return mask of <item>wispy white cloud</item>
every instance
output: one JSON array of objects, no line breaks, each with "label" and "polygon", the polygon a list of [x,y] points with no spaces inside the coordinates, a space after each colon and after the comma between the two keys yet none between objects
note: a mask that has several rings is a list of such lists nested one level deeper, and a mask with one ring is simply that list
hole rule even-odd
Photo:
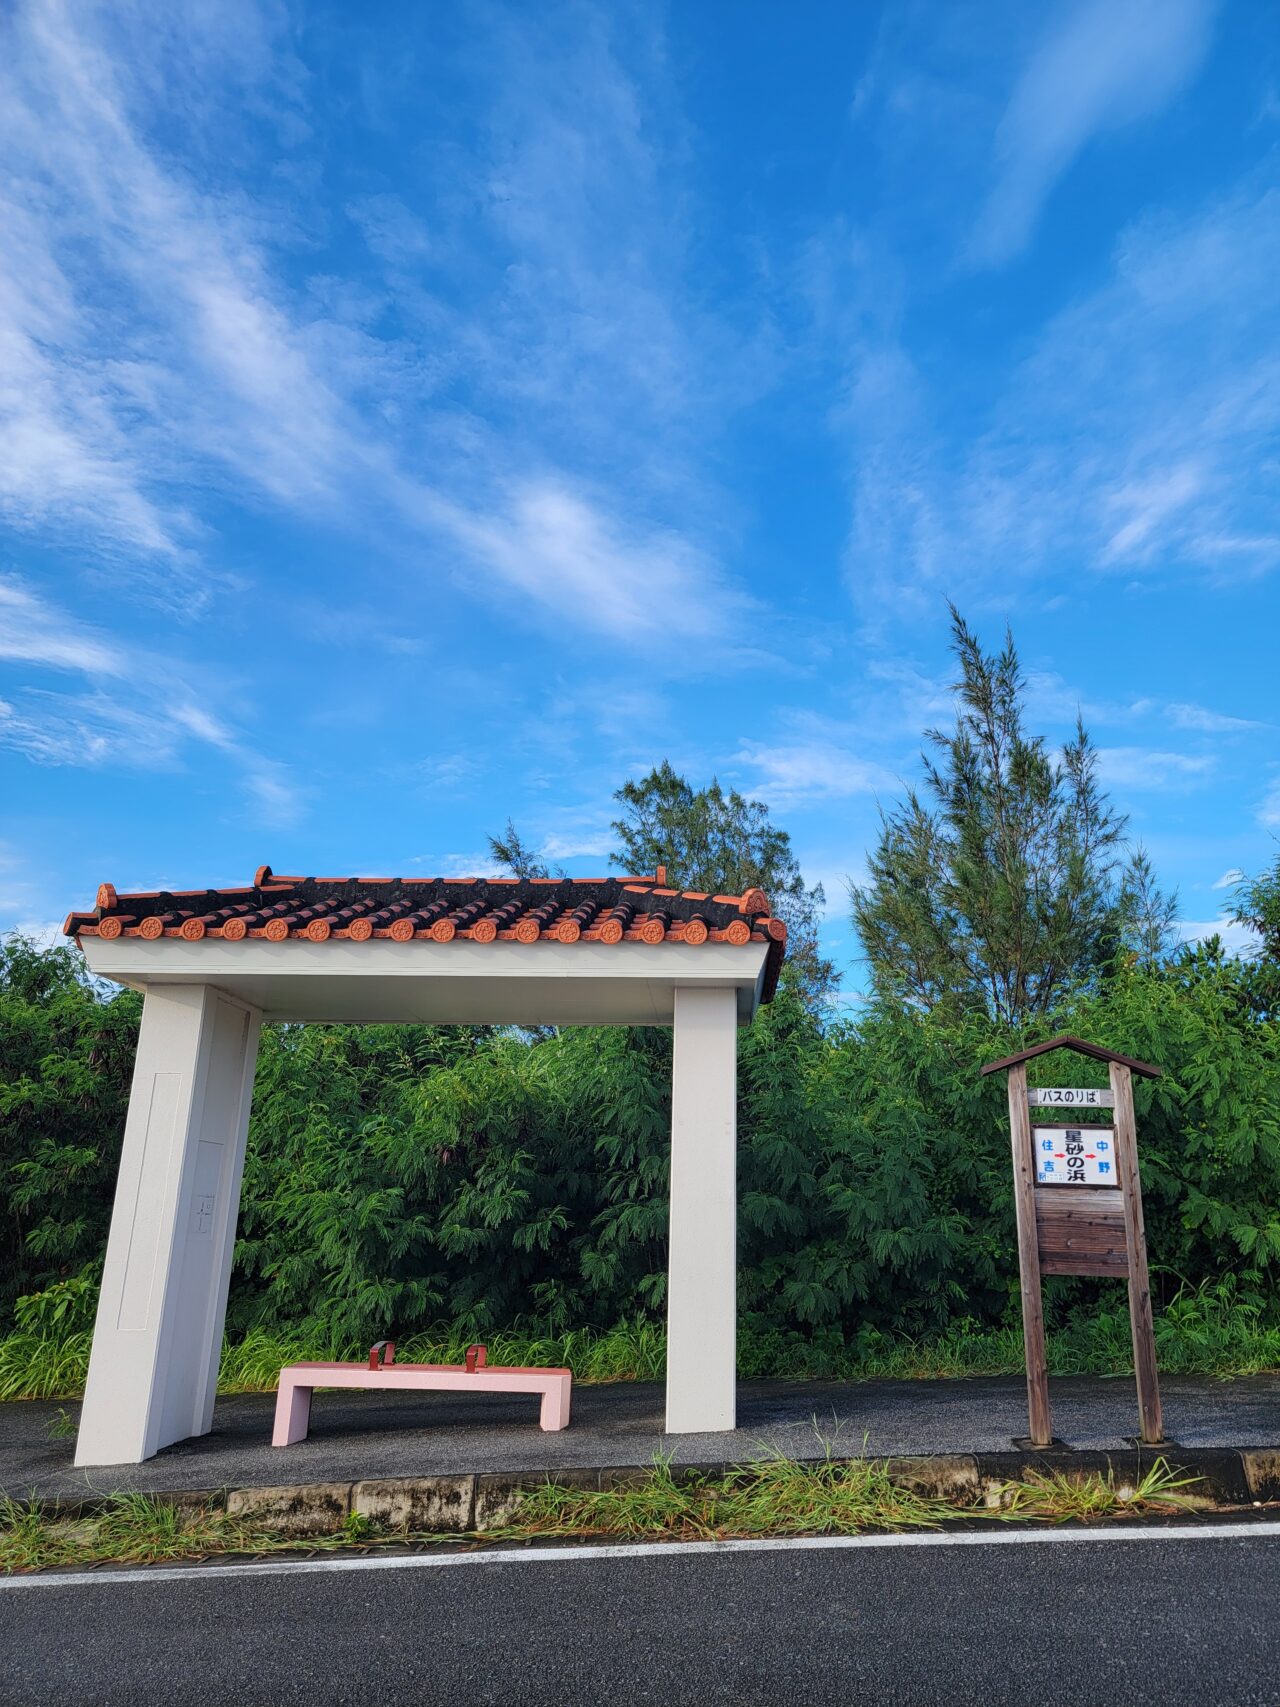
[{"label": "wispy white cloud", "polygon": [[[645,108],[613,41],[622,32],[640,58],[660,50],[647,26],[601,15],[480,14],[472,76],[484,143],[468,157],[443,149],[435,226],[389,191],[349,205],[384,276],[366,291],[299,284],[291,262],[311,235],[305,196],[280,218],[267,190],[256,202],[222,170],[215,137],[240,138],[231,114],[267,113],[284,133],[303,123],[283,15],[196,11],[160,28],[143,10],[70,9],[58,0],[27,0],[9,17],[0,80],[0,141],[12,166],[0,282],[0,500],[10,519],[116,554],[161,602],[197,608],[217,581],[205,496],[227,495],[361,533],[374,518],[396,556],[395,596],[409,612],[416,604],[405,558],[429,585],[451,558],[470,591],[499,608],[515,600],[563,641],[600,634],[644,650],[659,636],[644,594],[680,599],[699,640],[729,640],[743,612],[705,544],[711,508],[693,468],[708,396],[738,364],[714,361],[723,340],[683,284],[684,229],[660,180],[660,134],[679,127]],[[394,290],[399,330],[373,329],[379,292]],[[459,288],[448,306],[430,271],[441,260]],[[460,171],[468,189],[469,225],[458,216]]]},{"label": "wispy white cloud", "polygon": [[652,9],[567,5],[477,10],[473,46],[465,64],[481,95],[482,140],[472,154],[441,161],[454,189],[480,210],[495,272],[483,277],[475,268],[475,241],[451,226],[443,237],[473,278],[481,313],[454,325],[467,337],[471,382],[480,381],[491,404],[510,404],[507,425],[535,429],[544,455],[576,462],[589,479],[629,450],[641,489],[672,488],[695,509],[701,508],[690,472],[703,466],[698,443],[728,399],[756,395],[771,366],[753,333],[749,352],[690,279],[699,210],[683,168],[698,141],[673,98],[666,41]]},{"label": "wispy white cloud", "polygon": [[1004,263],[1027,245],[1048,195],[1079,154],[1094,138],[1160,111],[1197,73],[1209,45],[1216,0],[1077,0],[1060,19],[1055,19],[1023,68],[995,136],[995,178],[971,241],[970,256],[976,264]]},{"label": "wispy white cloud", "polygon": [[1268,786],[1258,806],[1257,817],[1259,823],[1268,829],[1280,829],[1280,779]]},{"label": "wispy white cloud", "polygon": [[1185,703],[1171,703],[1165,707],[1165,713],[1175,726],[1202,732],[1228,734],[1264,730],[1272,726],[1259,720],[1247,719],[1216,712],[1198,705]]},{"label": "wispy white cloud", "polygon": [[1091,680],[1092,672],[1086,672],[1082,681],[1069,681],[1056,671],[1030,670],[1026,673],[1026,705],[1034,718],[1052,723],[1065,717],[1073,720],[1078,709],[1088,728],[1128,727],[1148,721],[1204,734],[1245,735],[1266,731],[1274,726],[1264,721],[1233,716],[1191,702],[1163,702],[1151,697],[1134,700],[1097,694]]},{"label": "wispy white cloud", "polygon": [[1172,519],[1204,491],[1204,476],[1199,468],[1185,464],[1159,471],[1151,476],[1128,482],[1106,495],[1106,508],[1115,519],[1115,528],[1101,548],[1100,559],[1103,564],[1132,559],[1143,554],[1149,543]]},{"label": "wispy white cloud", "polygon": [[553,868],[565,861],[587,857],[599,859],[603,868],[608,863],[616,839],[604,819],[600,817],[593,828],[588,821],[575,831],[553,832],[547,835],[538,847],[538,858]]},{"label": "wispy white cloud", "polygon": [[26,695],[21,709],[6,702],[0,712],[0,742],[42,765],[135,768],[174,768],[183,744],[182,731],[171,721],[140,703],[128,704],[104,691],[73,695],[44,693]]},{"label": "wispy white cloud", "polygon": [[818,884],[823,890],[823,916],[834,924],[847,922],[850,912],[850,898],[852,889],[866,886],[869,880],[869,873],[863,860],[856,860],[851,868],[849,863],[816,858],[801,860],[806,884],[811,888]]},{"label": "wispy white cloud", "polygon": [[52,947],[61,939],[61,920],[49,917],[50,902],[37,878],[35,863],[28,853],[22,854],[12,844],[0,841],[0,931],[15,931],[43,947]]},{"label": "wispy white cloud", "polygon": [[[1280,195],[1246,190],[1189,218],[1150,218],[1129,229],[1120,242],[1113,281],[1049,322],[1037,350],[1018,373],[968,484],[975,527],[994,524],[995,536],[1028,523],[1034,506],[1041,520],[1031,536],[1042,549],[1061,547],[1075,529],[1079,550],[1101,568],[1129,571],[1172,562],[1214,578],[1267,567],[1275,554],[1244,549],[1244,538],[1269,539],[1274,501],[1257,470],[1280,420],[1280,339],[1265,309],[1267,279],[1280,259]],[[1229,564],[1209,543],[1229,533],[1242,543]],[[1030,454],[1016,451],[1015,430],[1028,436]]]},{"label": "wispy white cloud", "polygon": [[358,227],[371,250],[380,258],[397,266],[415,266],[432,253],[432,241],[425,223],[396,195],[386,192],[364,197],[347,205],[347,213]]},{"label": "wispy white cloud", "polygon": [[[50,948],[67,945],[62,928],[62,920],[33,915],[25,916],[13,916],[13,922],[4,928],[13,930],[42,948]],[[3,902],[0,898],[0,917],[8,917]]]},{"label": "wispy white cloud", "polygon": [[[887,729],[896,729],[916,739],[924,729],[948,722],[955,712],[955,694],[950,678],[928,673],[910,658],[883,656],[869,660],[866,673],[869,683],[877,684],[872,715],[866,721],[882,736]],[[878,684],[883,684],[883,692],[878,691]]]},{"label": "wispy white cloud", "polygon": [[[1272,278],[1280,274],[1280,192],[1251,180],[1196,211],[1144,216],[1121,235],[1109,278],[1051,318],[978,409],[978,428],[949,437],[938,424],[945,411],[920,365],[889,330],[890,348],[852,348],[850,401],[838,421],[849,432],[853,505],[849,550],[850,583],[869,620],[936,609],[944,591],[964,602],[999,590],[1002,600],[1064,571],[1133,576],[1161,573],[1218,584],[1250,579],[1280,566],[1280,502],[1271,472],[1280,424],[1280,331],[1269,308]],[[893,383],[858,383],[863,371],[895,374]]]},{"label": "wispy white cloud", "polygon": [[192,702],[180,703],[171,708],[170,715],[175,725],[199,740],[227,751],[236,747],[235,737],[223,722],[206,708]]},{"label": "wispy white cloud", "polygon": [[1223,873],[1221,877],[1214,882],[1211,887],[1215,890],[1231,888],[1243,880],[1244,874],[1239,868],[1231,868]]},{"label": "wispy white cloud", "polygon": [[1192,943],[1201,942],[1215,936],[1220,938],[1229,954],[1247,956],[1257,952],[1260,945],[1260,939],[1250,926],[1237,923],[1225,914],[1215,919],[1204,921],[1180,921],[1177,927],[1178,935],[1183,942]]},{"label": "wispy white cloud", "polygon": [[1130,746],[1102,747],[1097,748],[1098,774],[1105,785],[1137,792],[1179,790],[1193,787],[1207,780],[1214,770],[1215,760],[1209,755],[1195,755]]},{"label": "wispy white cloud", "polygon": [[698,667],[697,649],[727,632],[736,633],[745,601],[722,585],[714,564],[680,535],[651,525],[626,523],[583,495],[555,481],[525,482],[513,490],[502,510],[486,516],[440,505],[437,512],[467,549],[471,562],[481,564],[508,586],[565,620],[634,644],[662,639],[677,672]]},{"label": "wispy white cloud", "polygon": [[0,658],[15,662],[115,677],[124,673],[124,658],[114,645],[88,628],[50,606],[15,577],[0,577]]},{"label": "wispy white cloud", "polygon": [[775,743],[745,742],[734,755],[733,764],[746,770],[745,790],[753,796],[762,796],[770,806],[784,806],[801,800],[874,794],[898,789],[898,779],[885,766],[820,737]]},{"label": "wispy white cloud", "polygon": [[[0,918],[13,919],[27,914],[33,905],[34,892],[30,877],[29,866],[11,843],[0,841]],[[0,702],[0,718],[4,715],[4,706]]]},{"label": "wispy white cloud", "polygon": [[397,765],[397,773],[402,776],[409,774],[430,794],[451,793],[473,785],[483,770],[481,762],[474,753],[467,752],[439,753],[410,766]]},{"label": "wispy white cloud", "polygon": [[211,707],[202,703],[170,658],[154,656],[113,637],[95,632],[18,580],[0,581],[0,657],[20,664],[52,667],[84,678],[77,690],[65,691],[20,684],[0,701],[0,743],[42,766],[162,770],[182,768],[191,748],[211,747],[235,765],[237,782],[257,803],[257,818],[271,826],[286,827],[299,818],[305,797],[281,762],[260,754]]},{"label": "wispy white cloud", "polygon": [[[12,168],[6,226],[21,235],[0,266],[0,339],[9,356],[0,413],[0,497],[12,519],[64,534],[71,526],[90,545],[157,561],[150,584],[165,601],[200,599],[193,544],[202,529],[178,490],[190,481],[192,458],[214,460],[276,496],[315,500],[339,459],[333,400],[314,376],[293,327],[276,301],[245,223],[183,171],[160,162],[132,109],[156,105],[160,93],[149,73],[174,74],[178,99],[191,93],[191,57],[215,45],[233,58],[239,7],[223,13],[227,34],[198,25],[175,55],[176,38],[125,8],[110,17],[91,8],[73,12],[55,0],[31,0],[12,11],[5,26],[6,56],[0,76],[0,139]],[[121,53],[106,48],[107,23]]]},{"label": "wispy white cloud", "polygon": [[[613,840],[606,816],[593,809],[578,810],[568,809],[554,815],[561,828],[549,827],[535,820],[519,822],[522,839],[534,858],[554,871],[564,862],[584,858],[599,859],[602,873],[609,863]],[[414,856],[409,863],[433,874],[447,876],[507,876],[511,874],[495,860],[491,849],[487,847],[482,851],[445,853]]]},{"label": "wispy white cloud", "polygon": [[490,850],[486,849],[481,852],[461,852],[435,853],[412,857],[407,863],[433,876],[454,877],[489,877],[509,875],[496,862]]},{"label": "wispy white cloud", "polygon": [[304,818],[309,802],[309,790],[298,784],[286,766],[243,746],[231,749],[243,764],[243,781],[251,800],[256,801],[256,819],[268,827],[282,829],[292,828]]}]

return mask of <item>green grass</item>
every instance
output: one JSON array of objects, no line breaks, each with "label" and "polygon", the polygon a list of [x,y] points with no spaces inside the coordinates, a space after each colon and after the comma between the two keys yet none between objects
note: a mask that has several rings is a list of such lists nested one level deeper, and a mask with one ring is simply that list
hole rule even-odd
[{"label": "green grass", "polygon": [[896,1476],[889,1462],[869,1459],[805,1462],[778,1457],[739,1467],[723,1477],[676,1473],[664,1462],[631,1483],[601,1491],[544,1485],[527,1493],[504,1534],[519,1536],[723,1539],[784,1535],[836,1535],[937,1528],[945,1521],[983,1516],[1010,1522],[1084,1521],[1194,1509],[1207,1503],[1186,1493],[1198,1478],[1179,1477],[1160,1459],[1134,1487],[1117,1481],[1112,1473],[1032,1473],[1024,1480],[996,1484],[977,1504],[925,1493]]},{"label": "green grass", "polygon": [[156,1563],[174,1560],[192,1560],[233,1553],[261,1554],[300,1549],[336,1549],[362,1540],[367,1527],[349,1522],[329,1535],[301,1542],[274,1535],[268,1528],[228,1516],[225,1512],[202,1506],[172,1505],[142,1494],[127,1493],[114,1496],[99,1512],[79,1519],[64,1519],[34,1502],[25,1508],[0,1495],[0,1573],[8,1574],[98,1563]]},{"label": "green grass", "polygon": [[88,1368],[91,1334],[88,1330],[62,1335],[19,1330],[0,1340],[0,1400],[27,1398],[73,1398],[81,1396]]},{"label": "green grass", "polygon": [[1001,1483],[987,1490],[986,1503],[991,1515],[1003,1520],[1043,1522],[1090,1521],[1132,1514],[1152,1514],[1203,1509],[1211,1502],[1188,1492],[1201,1478],[1182,1476],[1172,1470],[1164,1459],[1159,1459],[1132,1485],[1116,1480],[1114,1472],[1078,1474],[1058,1470],[1028,1473],[1023,1479]]},{"label": "green grass", "polygon": [[[595,1383],[625,1380],[660,1380],[665,1373],[665,1336],[659,1325],[639,1320],[605,1332],[581,1329],[549,1334],[515,1329],[491,1331],[485,1338],[491,1363],[572,1368],[576,1381]],[[220,1392],[275,1390],[281,1366],[292,1361],[363,1359],[368,1353],[368,1343],[337,1345],[254,1330],[241,1343],[224,1347],[219,1379]],[[396,1341],[397,1362],[462,1363],[467,1346],[478,1336],[455,1326],[443,1325]]]},{"label": "green grass", "polygon": [[806,1463],[780,1458],[744,1466],[723,1477],[681,1474],[663,1461],[631,1483],[605,1490],[571,1489],[550,1484],[528,1491],[503,1534],[526,1536],[605,1536],[676,1539],[717,1539],[749,1536],[854,1534],[867,1530],[937,1528],[945,1519],[957,1517],[957,1507],[894,1482],[884,1462],[870,1460]]},{"label": "green grass", "polygon": [[[1162,1373],[1234,1377],[1280,1371],[1280,1322],[1266,1317],[1259,1303],[1238,1297],[1233,1284],[1184,1286],[1155,1317],[1156,1359]],[[935,1378],[1022,1373],[1024,1367],[1021,1325],[992,1329],[954,1329],[942,1336],[918,1339],[865,1333],[837,1372],[852,1378]],[[1127,1302],[1123,1289],[1117,1286],[1113,1303],[1080,1316],[1068,1327],[1049,1328],[1045,1342],[1049,1372],[1055,1375],[1132,1373],[1132,1344]]]},{"label": "green grass", "polygon": [[[994,1328],[964,1320],[942,1333],[916,1338],[864,1328],[848,1343],[817,1335],[810,1341],[797,1334],[739,1335],[739,1372],[747,1378],[919,1379],[1021,1374],[1025,1365],[1020,1322]],[[1232,1280],[1182,1287],[1154,1317],[1158,1368],[1168,1374],[1198,1374],[1228,1378],[1280,1370],[1280,1316],[1254,1299],[1240,1296]],[[1074,1317],[1069,1326],[1048,1325],[1045,1351],[1051,1375],[1132,1373],[1132,1351],[1127,1301],[1122,1285],[1108,1287],[1108,1300]]]},{"label": "green grass", "polygon": [[[584,1328],[552,1334],[515,1329],[491,1331],[486,1337],[491,1362],[521,1365],[569,1366],[578,1381],[661,1380],[665,1370],[665,1335],[657,1324],[638,1320],[604,1332]],[[88,1368],[91,1334],[88,1330],[62,1335],[20,1330],[0,1340],[0,1400],[30,1398],[57,1399],[81,1397]],[[369,1345],[256,1329],[237,1342],[224,1344],[219,1376],[220,1393],[275,1390],[282,1365],[296,1361],[363,1360]],[[444,1325],[397,1341],[398,1361],[460,1363],[475,1333]]]},{"label": "green grass", "polygon": [[[916,1339],[864,1329],[848,1342],[832,1331],[807,1337],[797,1333],[755,1332],[745,1324],[739,1336],[739,1370],[743,1378],[912,1379],[1017,1374],[1024,1368],[1020,1326],[993,1328],[962,1322],[943,1334]],[[1226,1283],[1181,1289],[1156,1317],[1157,1361],[1163,1373],[1229,1377],[1280,1371],[1280,1324]],[[665,1334],[657,1323],[638,1319],[609,1330],[573,1329],[553,1334],[519,1326],[487,1333],[490,1359],[496,1363],[569,1366],[581,1383],[662,1379],[665,1367]],[[83,1392],[91,1335],[86,1329],[59,1334],[30,1330],[0,1339],[0,1399],[77,1397]],[[364,1358],[368,1345],[257,1329],[224,1347],[218,1387],[222,1393],[273,1390],[282,1364],[296,1361]],[[1132,1369],[1129,1322],[1123,1290],[1116,1286],[1112,1302],[1047,1335],[1047,1354],[1051,1374],[1125,1374]],[[397,1342],[400,1361],[459,1362],[474,1331],[442,1324]]]},{"label": "green grass", "polygon": [[35,1502],[26,1507],[0,1497],[0,1573],[11,1574],[111,1562],[143,1564],[241,1554],[254,1555],[370,1548],[387,1544],[492,1541],[506,1539],[601,1537],[660,1540],[839,1535],[938,1528],[946,1522],[980,1517],[1010,1522],[1094,1521],[1202,1508],[1209,1503],[1188,1493],[1194,1479],[1177,1476],[1160,1460],[1134,1488],[1092,1471],[1075,1477],[1055,1472],[997,1484],[976,1502],[925,1494],[879,1460],[799,1462],[781,1457],[744,1466],[718,1477],[676,1472],[664,1461],[625,1484],[602,1492],[545,1485],[527,1491],[509,1524],[478,1537],[434,1535],[382,1527],[354,1514],[327,1534],[294,1539],[205,1505],[173,1505],[142,1494],[118,1494],[93,1515],[67,1519]]}]

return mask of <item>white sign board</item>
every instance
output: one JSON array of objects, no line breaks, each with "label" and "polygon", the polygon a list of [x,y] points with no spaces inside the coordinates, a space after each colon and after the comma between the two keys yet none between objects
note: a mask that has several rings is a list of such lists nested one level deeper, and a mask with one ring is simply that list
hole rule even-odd
[{"label": "white sign board", "polygon": [[1100,1126],[1075,1128],[1042,1126],[1033,1128],[1033,1139],[1038,1185],[1081,1184],[1115,1186],[1119,1184],[1115,1163],[1114,1129]]},{"label": "white sign board", "polygon": [[1028,1091],[1028,1102],[1031,1107],[1101,1108],[1113,1106],[1113,1093],[1109,1090],[1086,1088],[1041,1088]]}]

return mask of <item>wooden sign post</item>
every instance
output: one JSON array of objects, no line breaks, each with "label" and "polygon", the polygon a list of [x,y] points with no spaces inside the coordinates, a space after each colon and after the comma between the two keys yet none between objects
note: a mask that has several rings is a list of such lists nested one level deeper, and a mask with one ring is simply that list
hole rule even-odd
[{"label": "wooden sign post", "polygon": [[[1029,1435],[1033,1445],[1048,1445],[1052,1441],[1041,1287],[1042,1274],[1127,1276],[1141,1442],[1154,1445],[1163,1439],[1136,1139],[1131,1075],[1156,1078],[1161,1070],[1065,1034],[1014,1056],[987,1064],[981,1074],[1007,1070],[1008,1094],[1028,1393]],[[1027,1060],[1062,1048],[1108,1064],[1111,1089],[1027,1089]],[[1087,1118],[1071,1123],[1071,1115],[1112,1109],[1112,1126]],[[1033,1124],[1032,1112],[1055,1111],[1055,1124]]]}]

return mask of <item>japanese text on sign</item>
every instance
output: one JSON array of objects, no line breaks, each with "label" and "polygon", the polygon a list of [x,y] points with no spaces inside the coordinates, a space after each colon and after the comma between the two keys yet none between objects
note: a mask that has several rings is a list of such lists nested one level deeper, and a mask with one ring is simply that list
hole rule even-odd
[{"label": "japanese text on sign", "polygon": [[1056,1127],[1036,1127],[1033,1133],[1037,1183],[1043,1185],[1070,1184],[1116,1185],[1114,1129],[1099,1126],[1078,1128]]},{"label": "japanese text on sign", "polygon": [[1039,1088],[1028,1091],[1028,1103],[1034,1107],[1113,1107],[1113,1094],[1109,1091],[1091,1088]]}]

